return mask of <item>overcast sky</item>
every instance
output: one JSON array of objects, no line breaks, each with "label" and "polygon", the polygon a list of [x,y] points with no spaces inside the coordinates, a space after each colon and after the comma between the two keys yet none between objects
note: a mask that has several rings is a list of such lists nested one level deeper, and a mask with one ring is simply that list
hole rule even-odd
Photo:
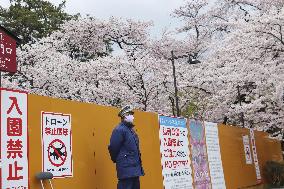
[{"label": "overcast sky", "polygon": [[[151,33],[155,36],[162,32],[164,28],[173,28],[177,27],[180,23],[175,19],[170,16],[174,9],[184,4],[184,0],[67,0],[66,5],[66,11],[71,14],[79,13],[82,15],[88,14],[97,18],[106,19],[112,16],[150,21],[150,20],[154,21],[155,27]],[[1,0],[1,6],[8,7],[9,3],[9,0]],[[61,0],[50,0],[51,3],[57,4],[61,2]]]}]

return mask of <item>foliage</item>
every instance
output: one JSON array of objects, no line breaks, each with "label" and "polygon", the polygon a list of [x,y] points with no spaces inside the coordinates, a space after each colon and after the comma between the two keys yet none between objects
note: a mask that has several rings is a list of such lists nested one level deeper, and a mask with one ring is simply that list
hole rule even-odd
[{"label": "foliage", "polygon": [[0,6],[0,24],[17,35],[18,37],[22,39],[22,43],[25,44],[29,42],[37,40],[50,34],[54,31],[58,29],[63,22],[72,18],[73,17],[64,12],[65,0],[57,6],[54,5],[48,1],[42,0],[11,0],[9,8],[6,9]]},{"label": "foliage", "polygon": [[274,187],[284,186],[284,164],[283,162],[279,162],[269,161],[267,162],[266,163],[264,169],[264,174],[266,179],[271,186]]}]

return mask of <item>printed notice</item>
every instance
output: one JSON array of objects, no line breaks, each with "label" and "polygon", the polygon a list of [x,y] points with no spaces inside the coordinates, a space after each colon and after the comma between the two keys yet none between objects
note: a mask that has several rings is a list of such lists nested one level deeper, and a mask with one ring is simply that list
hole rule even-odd
[{"label": "printed notice", "polygon": [[186,127],[186,119],[176,118],[163,116],[159,116],[160,130],[159,134],[160,138],[160,142],[161,146],[160,147],[162,168],[162,172],[164,180],[163,179],[164,189],[193,189],[192,182],[192,173],[190,165],[190,160],[189,156],[190,154],[189,150],[188,131]]},{"label": "printed notice", "polygon": [[73,175],[72,171],[73,171],[72,167],[73,163],[72,160],[71,125],[71,115],[69,114],[54,113],[48,112],[42,112],[42,141],[43,149],[42,147],[43,153],[43,171],[47,172],[51,172],[55,178],[70,177]]},{"label": "printed notice", "polygon": [[205,135],[207,148],[207,152],[209,167],[211,179],[212,187],[212,189],[226,189],[225,181],[224,176],[222,163],[220,147],[219,142],[219,138],[218,127],[216,123],[206,122],[205,123]]},{"label": "printed notice", "polygon": [[244,136],[243,137],[244,152],[245,154],[246,164],[252,164],[252,158],[251,153],[249,140],[249,136],[247,135],[246,135]]}]

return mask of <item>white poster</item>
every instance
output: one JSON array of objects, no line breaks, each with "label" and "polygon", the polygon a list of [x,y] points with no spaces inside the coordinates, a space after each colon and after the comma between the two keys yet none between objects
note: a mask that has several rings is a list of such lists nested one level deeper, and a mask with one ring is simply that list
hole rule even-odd
[{"label": "white poster", "polygon": [[28,115],[27,93],[23,92],[6,89],[1,89],[1,134],[1,138],[0,169],[0,189],[29,189],[28,176],[28,127],[27,123]]},{"label": "white poster", "polygon": [[210,174],[212,186],[212,189],[226,189],[225,181],[224,176],[222,163],[220,147],[219,142],[218,128],[216,123],[206,122],[204,122],[205,126],[205,134],[207,150],[208,161],[209,163]]},{"label": "white poster", "polygon": [[246,135],[244,136],[243,137],[244,152],[245,154],[246,164],[252,164],[252,158],[251,153],[249,140],[249,136],[247,135]]},{"label": "white poster", "polygon": [[190,154],[189,147],[188,134],[188,130],[186,126],[186,119],[176,118],[163,116],[159,116],[160,129],[159,133],[160,139],[160,147],[162,168],[163,182],[165,189],[189,189],[193,188],[192,183],[193,182],[192,177],[192,171],[190,165],[190,160],[189,156]]},{"label": "white poster", "polygon": [[73,177],[72,148],[71,122],[71,115],[69,114],[54,113],[48,112],[42,112],[42,133],[43,167],[43,171],[51,172],[55,178]]},{"label": "white poster", "polygon": [[257,154],[255,140],[255,138],[253,129],[250,129],[250,135],[251,139],[252,151],[254,161],[256,173],[256,177],[259,183],[260,181],[261,183],[261,177],[259,165]]}]

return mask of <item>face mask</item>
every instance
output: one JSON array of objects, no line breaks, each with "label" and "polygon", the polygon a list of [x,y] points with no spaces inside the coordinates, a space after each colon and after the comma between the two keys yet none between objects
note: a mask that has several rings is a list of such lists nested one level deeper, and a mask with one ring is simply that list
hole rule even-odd
[{"label": "face mask", "polygon": [[134,120],[134,116],[132,115],[127,115],[126,117],[125,115],[124,121],[131,123],[133,123]]}]

